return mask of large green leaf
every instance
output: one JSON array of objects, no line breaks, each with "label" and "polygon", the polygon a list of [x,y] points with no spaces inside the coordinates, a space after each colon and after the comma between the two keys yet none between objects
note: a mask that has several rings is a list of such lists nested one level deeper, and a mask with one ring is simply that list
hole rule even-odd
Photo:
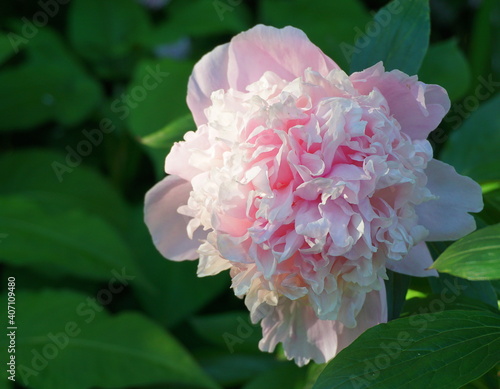
[{"label": "large green leaf", "polygon": [[495,85],[489,82],[491,78],[483,78],[485,84],[477,89],[478,93],[468,96],[463,103],[452,108],[449,116],[444,120],[456,126],[466,121],[459,129],[453,132],[444,147],[439,158],[455,167],[459,173],[469,176],[478,181],[495,180],[500,179],[500,153],[498,153],[498,146],[500,142],[500,103],[500,93],[481,105],[479,105],[482,99],[490,95],[494,90]]},{"label": "large green leaf", "polygon": [[429,0],[393,0],[377,12],[370,24],[366,26],[365,33],[357,39],[350,68],[351,72],[360,71],[382,60],[387,71],[397,69],[411,75],[417,73],[424,58],[429,44],[430,29]]},{"label": "large green leaf", "polygon": [[168,8],[168,12],[171,17],[162,25],[162,29],[177,34],[179,37],[188,35],[193,36],[204,36],[212,34],[231,33],[237,33],[251,27],[250,14],[247,5],[240,1],[240,4],[234,5],[230,5],[228,1],[210,0],[192,0],[188,2],[182,1],[174,1]]},{"label": "large green leaf", "polygon": [[71,42],[78,54],[90,62],[102,77],[111,78],[121,78],[129,75],[138,59],[145,52],[142,48],[146,46],[151,33],[150,21],[144,8],[135,0],[73,0],[70,5],[68,20],[69,26],[68,34]]},{"label": "large green leaf", "polygon": [[301,369],[293,363],[289,362],[278,365],[274,368],[259,375],[246,384],[242,389],[274,389],[278,388],[295,389],[304,389],[306,380],[306,369]]},{"label": "large green leaf", "polygon": [[347,71],[352,55],[355,50],[355,39],[367,25],[370,20],[370,16],[361,2],[356,0],[344,1],[300,0],[291,1],[287,0],[260,0],[260,14],[263,22],[277,27],[292,25],[303,30],[313,43],[317,45],[342,68]]},{"label": "large green leaf", "polygon": [[490,190],[485,190],[485,186],[483,184],[483,196],[484,206],[482,211],[477,215],[489,225],[498,223],[500,220],[500,181],[493,181],[493,188]]},{"label": "large green leaf", "polygon": [[449,40],[430,45],[419,72],[419,79],[424,82],[430,84],[438,84],[446,89],[451,101],[455,101],[464,96],[470,86],[471,80],[471,72],[465,56],[460,49],[455,39]]},{"label": "large green leaf", "polygon": [[[442,273],[437,277],[428,277],[427,279],[431,287],[433,293],[440,295],[450,293],[458,297],[465,297],[481,301],[495,308],[498,306],[496,292],[490,281],[473,281],[454,276],[446,273]],[[452,244],[449,242],[427,242],[427,245],[431,253],[434,260],[435,260]]]},{"label": "large green leaf", "polygon": [[163,59],[152,61],[144,61],[137,67],[133,80],[126,91],[127,100],[123,99],[114,105],[115,110],[120,112],[121,118],[127,119],[133,135],[143,138],[160,130],[168,124],[189,113],[186,101],[188,78],[191,73],[193,65],[191,62],[183,62]]},{"label": "large green leaf", "polygon": [[437,270],[470,280],[489,280],[500,279],[500,223],[474,232],[449,246],[438,258],[431,267]]},{"label": "large green leaf", "polygon": [[0,33],[0,65],[8,59],[14,54],[14,50],[10,41],[7,35]]},{"label": "large green leaf", "polygon": [[497,308],[478,300],[467,297],[459,294],[455,294],[452,290],[447,290],[439,294],[434,294],[421,298],[417,297],[406,300],[401,317],[405,317],[416,314],[433,313],[449,310],[470,310],[475,311],[480,310],[494,312],[498,312]]},{"label": "large green leaf", "polygon": [[40,293],[19,292],[16,297],[16,320],[18,324],[16,357],[18,382],[34,389],[45,389],[62,388],[66,389],[115,388],[126,388],[151,384],[184,384],[204,388],[218,388],[215,384],[203,373],[183,347],[163,329],[138,313],[124,313],[112,317],[99,305],[95,303],[95,298],[68,291],[55,291],[47,290]]},{"label": "large green leaf", "polygon": [[81,278],[100,280],[109,280],[112,276],[112,272],[125,270],[129,274],[135,277],[139,275],[137,268],[133,264],[128,247],[125,242],[112,227],[99,218],[88,214],[81,210],[74,210],[55,213],[24,197],[0,197],[0,231],[5,232],[9,235],[0,243],[0,261],[17,266],[26,266],[54,277],[61,277],[69,275]]},{"label": "large green leaf", "polygon": [[174,326],[203,307],[223,291],[229,292],[229,275],[225,272],[216,276],[200,278],[196,277],[197,261],[172,262],[161,256],[152,243],[152,239],[143,221],[143,212],[142,207],[134,210],[131,216],[129,239],[135,255],[137,265],[145,276],[150,288],[139,286],[133,290],[146,311],[158,321],[167,326]]},{"label": "large green leaf", "polygon": [[225,312],[225,313],[197,316],[190,320],[191,325],[199,336],[213,344],[224,349],[228,349],[231,353],[236,351],[249,352],[254,352],[258,351],[258,343],[262,337],[262,332],[260,326],[250,323],[249,312]]},{"label": "large green leaf", "polygon": [[226,387],[235,387],[251,379],[268,371],[281,364],[273,355],[266,353],[232,353],[211,349],[195,352],[196,358],[205,371],[217,382]]},{"label": "large green leaf", "polygon": [[[127,223],[127,210],[124,202],[119,193],[98,173],[84,165],[76,166],[77,159],[74,154],[69,152],[65,155],[46,149],[29,149],[20,150],[0,155],[0,195],[21,195],[37,202],[54,212],[65,211],[69,209],[80,208],[104,218],[115,226],[121,228]],[[82,133],[82,140],[86,139]]]},{"label": "large green leaf", "polygon": [[411,316],[374,327],[366,331],[347,348],[340,352],[326,367],[315,384],[314,389],[365,388],[375,389],[424,388],[456,389],[480,376],[500,361],[500,315],[489,312],[474,312],[457,310],[430,314]]},{"label": "large green leaf", "polygon": [[0,108],[0,130],[28,129],[50,120],[55,120],[64,125],[75,125],[87,117],[92,110],[96,108],[101,99],[101,87],[93,78],[88,75],[80,64],[64,46],[56,33],[47,28],[39,31],[26,48],[27,60],[22,65],[0,72],[0,99],[1,103]]}]

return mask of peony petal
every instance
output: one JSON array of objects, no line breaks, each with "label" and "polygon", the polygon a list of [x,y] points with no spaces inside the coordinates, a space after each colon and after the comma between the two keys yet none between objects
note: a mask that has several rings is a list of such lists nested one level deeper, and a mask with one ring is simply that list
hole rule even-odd
[{"label": "peony petal", "polygon": [[381,323],[386,323],[388,318],[387,302],[385,286],[383,280],[380,280],[380,290],[375,290],[367,293],[363,307],[356,317],[357,326],[353,328],[348,328],[342,325],[338,330],[338,352],[348,346],[366,330]]},{"label": "peony petal", "polygon": [[278,343],[282,342],[285,353],[288,359],[293,359],[300,367],[312,360],[317,363],[324,363],[330,360],[339,352],[350,344],[362,333],[367,329],[378,324],[387,322],[387,303],[384,283],[380,279],[381,291],[373,291],[367,294],[363,307],[356,317],[357,324],[356,328],[346,328],[340,321],[320,320],[310,306],[302,300],[294,301],[282,297],[276,307],[266,306],[266,314],[261,323],[264,338],[259,342],[259,348],[263,351],[272,352]]},{"label": "peony petal", "polygon": [[189,217],[180,214],[176,211],[180,206],[186,204],[192,187],[190,183],[176,176],[171,175],[166,177],[147,192],[145,200],[145,222],[149,229],[156,247],[164,257],[174,261],[191,260],[198,258],[197,250],[200,245],[200,240],[206,238],[206,233],[200,229],[196,231],[192,240],[187,236],[187,225],[190,219]]},{"label": "peony petal", "polygon": [[232,88],[241,91],[245,91],[248,85],[258,80],[266,71],[270,71],[289,81],[303,75],[304,70],[309,67],[325,76],[333,69],[339,69],[338,65],[313,44],[302,31],[292,27],[286,27],[282,29],[260,25],[253,28],[234,37],[229,44],[225,44],[217,47],[211,52],[202,57],[200,61],[196,64],[189,80],[187,102],[190,109],[198,126],[207,122],[204,110],[211,105],[210,96],[215,90]]},{"label": "peony petal", "polygon": [[217,47],[209,53],[204,55],[195,66],[188,82],[188,87],[187,104],[193,115],[196,124],[199,126],[207,122],[204,112],[205,108],[209,107],[211,103],[210,97],[213,91],[221,89],[227,90],[229,88],[227,71],[228,65],[228,52],[229,44],[225,44]]},{"label": "peony petal", "polygon": [[385,98],[390,108],[390,112],[401,125],[401,129],[413,139],[426,139],[430,132],[437,128],[439,124],[450,108],[451,103],[445,89],[437,85],[427,85],[418,81],[416,76],[411,77],[400,71],[396,70],[386,73],[384,67],[380,61],[375,65],[360,72],[353,73],[350,78],[357,90],[363,95],[367,95],[376,88],[380,91]]},{"label": "peony petal", "polygon": [[318,319],[311,307],[300,301],[292,301],[286,298],[280,298],[277,307],[266,306],[269,312],[262,320],[261,324],[264,338],[258,343],[261,351],[273,352],[278,343],[282,343],[287,359],[293,359],[300,367],[312,360],[318,363],[325,363],[337,354],[337,333],[340,322]]},{"label": "peony petal", "polygon": [[404,259],[397,261],[388,260],[386,264],[386,267],[391,270],[399,273],[417,277],[438,276],[437,270],[432,269],[428,269],[433,263],[432,257],[424,241],[413,247]]},{"label": "peony petal", "polygon": [[228,77],[230,86],[243,92],[247,85],[256,81],[267,71],[271,71],[286,80],[290,81],[302,75],[308,67],[326,77],[331,70],[339,69],[338,65],[313,44],[301,30],[288,26],[282,29],[262,25],[258,25],[253,28],[236,36],[231,42],[229,50]]},{"label": "peony petal", "polygon": [[481,187],[474,181],[468,177],[459,175],[452,166],[437,160],[433,159],[429,163],[425,171],[428,178],[427,188],[435,195],[440,197],[435,200],[431,200],[421,204],[416,207],[416,211],[419,218],[419,223],[429,230],[429,235],[426,241],[433,241],[456,240],[475,230],[476,227],[474,217],[467,212],[478,212],[482,210],[483,206]]},{"label": "peony petal", "polygon": [[205,126],[201,126],[196,132],[189,131],[184,136],[184,141],[179,142],[175,142],[165,160],[165,172],[171,175],[175,175],[190,182],[193,177],[203,172],[189,163],[189,162],[193,155],[193,150],[199,151],[208,149],[210,146],[208,139],[208,135]]}]

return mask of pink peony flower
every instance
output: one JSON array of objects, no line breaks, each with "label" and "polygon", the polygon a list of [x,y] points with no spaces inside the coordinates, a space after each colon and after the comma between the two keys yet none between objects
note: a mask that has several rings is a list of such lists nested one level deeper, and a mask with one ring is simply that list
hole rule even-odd
[{"label": "pink peony flower", "polygon": [[233,38],[230,43],[217,47],[198,62],[189,81],[187,100],[198,128],[173,146],[165,162],[166,177],[146,194],[145,219],[157,248],[165,257],[175,261],[199,259],[198,276],[210,276],[229,268],[235,295],[244,297],[253,322],[261,321],[263,337],[259,345],[261,350],[272,352],[280,341],[287,357],[302,366],[312,360],[318,363],[327,362],[369,327],[388,320],[384,281],[387,269],[415,276],[438,275],[427,268],[433,263],[424,241],[455,240],[475,230],[474,218],[467,212],[479,212],[482,207],[481,189],[475,182],[456,173],[453,167],[432,158],[432,148],[426,137],[440,122],[451,106],[446,91],[437,85],[427,85],[397,70],[385,72],[382,63],[349,76],[310,42],[303,32],[291,27],[280,29],[259,25]]}]

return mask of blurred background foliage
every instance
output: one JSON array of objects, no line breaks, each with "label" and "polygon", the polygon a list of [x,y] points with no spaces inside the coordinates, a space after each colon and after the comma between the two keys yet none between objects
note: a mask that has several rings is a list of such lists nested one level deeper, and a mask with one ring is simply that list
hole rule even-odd
[{"label": "blurred background foliage", "polygon": [[[300,28],[348,73],[352,51],[376,10],[388,2],[383,0],[215,0],[45,0],[38,1],[0,0],[0,260],[3,293],[9,277],[16,277],[17,373],[15,385],[8,380],[4,367],[0,373],[0,388],[69,389],[102,388],[310,388],[323,367],[313,364],[301,369],[286,361],[280,351],[273,355],[258,352],[260,329],[249,324],[244,303],[233,296],[227,274],[197,279],[195,262],[171,263],[158,254],[142,221],[143,194],[163,176],[163,160],[174,141],[180,140],[186,131],[195,129],[185,102],[188,78],[196,61],[204,54],[257,23]],[[419,72],[420,80],[445,86],[453,103],[449,116],[430,137],[437,152],[461,172],[479,180],[485,189],[485,209],[478,219],[480,226],[500,222],[500,165],[499,158],[500,3],[496,0],[431,0],[431,44]],[[409,289],[406,306],[400,295],[398,312],[417,312],[427,296],[441,292],[444,280],[402,280]],[[462,280],[467,283],[463,298],[496,308],[499,282]],[[466,387],[490,389],[499,385],[494,370]],[[6,339],[1,336],[1,366],[6,366]],[[7,301],[2,295],[2,314]],[[437,255],[445,249],[436,244]]]}]

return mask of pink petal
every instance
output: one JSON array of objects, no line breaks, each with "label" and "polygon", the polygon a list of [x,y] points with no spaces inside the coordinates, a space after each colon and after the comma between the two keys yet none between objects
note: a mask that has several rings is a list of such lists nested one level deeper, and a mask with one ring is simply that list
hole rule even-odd
[{"label": "pink petal", "polygon": [[234,37],[229,44],[219,46],[211,52],[205,55],[196,65],[189,81],[187,102],[198,126],[207,122],[203,110],[211,105],[210,98],[212,91],[231,88],[242,91],[250,84],[258,80],[266,71],[270,71],[289,81],[303,75],[304,70],[310,67],[314,70],[325,76],[333,69],[339,69],[338,65],[324,54],[319,48],[312,43],[302,31],[289,26],[282,29],[261,25],[257,25],[253,28]]},{"label": "pink petal", "polygon": [[[256,81],[267,71],[271,71],[286,80],[290,81],[303,75],[305,69],[310,68],[324,76],[334,69],[339,69],[338,65],[328,57],[316,46],[310,42],[305,33],[298,29],[288,26],[282,29],[262,25],[258,25],[253,28],[236,36],[230,43],[228,70],[230,86],[243,92],[247,85]],[[252,53],[250,59],[248,53]]]},{"label": "pink petal", "polygon": [[356,317],[357,326],[353,328],[349,328],[342,326],[339,330],[339,335],[338,352],[348,346],[366,330],[381,323],[386,323],[388,318],[387,303],[386,292],[384,282],[380,279],[381,289],[378,291],[375,290],[367,293],[364,305]]},{"label": "pink petal", "polygon": [[263,351],[272,352],[278,343],[282,342],[286,357],[294,360],[300,366],[305,365],[311,360],[317,363],[324,363],[330,360],[339,352],[350,344],[362,333],[368,328],[387,321],[387,306],[385,288],[381,279],[381,290],[368,293],[363,306],[356,318],[357,324],[356,328],[347,328],[340,321],[324,320],[319,320],[310,305],[297,301],[293,301],[282,297],[276,307],[268,307],[269,312],[262,320],[263,339],[259,343],[259,348]]},{"label": "pink petal", "polygon": [[208,139],[208,135],[205,127],[201,127],[196,132],[190,131],[184,135],[184,141],[174,143],[170,151],[165,160],[165,172],[171,175],[175,175],[187,181],[191,181],[191,179],[202,172],[201,170],[193,166],[188,162],[193,155],[192,149],[193,150],[201,151],[209,148],[210,144]]},{"label": "pink petal", "polygon": [[482,210],[483,206],[481,187],[474,181],[468,177],[459,175],[452,166],[434,159],[429,162],[426,172],[428,179],[427,186],[434,195],[439,196],[438,200],[432,200],[416,206],[416,211],[419,218],[419,223],[429,230],[429,235],[426,241],[433,241],[456,240],[475,230],[476,226],[474,219],[468,212],[478,212]]},{"label": "pink petal", "polygon": [[398,70],[386,72],[381,62],[361,72],[353,73],[350,78],[357,90],[362,94],[367,95],[376,88],[380,91],[387,101],[391,113],[400,124],[403,131],[413,139],[426,139],[429,133],[437,127],[450,108],[450,102],[446,90],[437,85],[427,85],[418,81],[416,76],[411,77]]},{"label": "pink petal", "polygon": [[438,276],[437,270],[432,269],[426,270],[433,264],[433,260],[425,242],[421,242],[413,247],[404,259],[397,261],[389,261],[386,263],[386,267],[391,270],[399,273],[417,277]]},{"label": "pink petal", "polygon": [[307,304],[285,298],[281,298],[277,306],[275,307],[268,306],[270,313],[263,318],[261,323],[263,334],[263,338],[259,343],[260,350],[269,352],[273,352],[278,343],[282,343],[286,355],[288,359],[294,359],[299,366],[303,366],[312,360],[318,363],[325,363],[336,355],[338,339],[337,329],[341,323],[334,321],[318,319],[312,308]]},{"label": "pink petal", "polygon": [[225,44],[217,47],[209,53],[205,54],[195,66],[188,83],[188,88],[187,103],[192,113],[197,126],[206,123],[206,118],[204,114],[204,109],[211,105],[210,97],[212,92],[221,89],[227,90],[229,88],[227,68],[228,66],[228,52],[229,44]]},{"label": "pink petal", "polygon": [[164,257],[174,261],[191,260],[198,258],[197,250],[200,245],[200,239],[206,238],[206,233],[199,228],[195,233],[192,240],[187,236],[187,225],[190,218],[177,212],[178,207],[186,204],[192,187],[190,183],[176,176],[171,175],[166,177],[147,192],[145,200],[145,222],[149,229],[156,247]]}]

